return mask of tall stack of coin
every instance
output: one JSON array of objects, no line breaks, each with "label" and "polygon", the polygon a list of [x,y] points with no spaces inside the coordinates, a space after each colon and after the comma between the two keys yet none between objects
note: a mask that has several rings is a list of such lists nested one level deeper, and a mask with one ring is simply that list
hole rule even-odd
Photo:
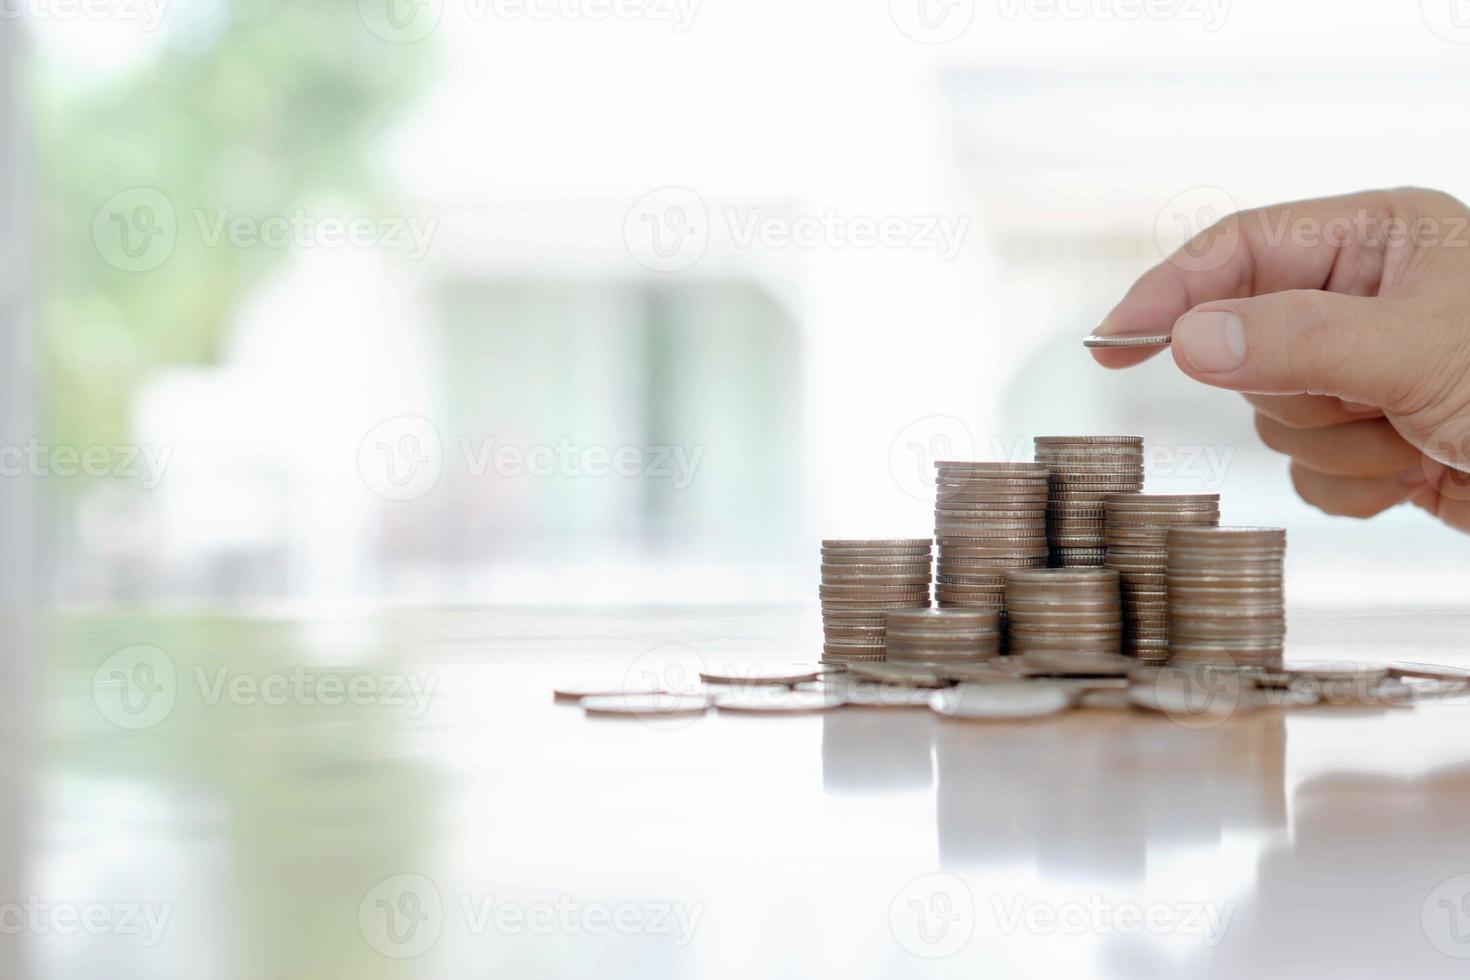
[{"label": "tall stack of coin", "polygon": [[1283,582],[1286,535],[1285,529],[1236,527],[1198,528],[1174,527],[1167,532],[1168,608],[1169,662],[1208,662],[1250,666],[1281,666],[1286,626]]},{"label": "tall stack of coin", "polygon": [[918,610],[892,610],[887,613],[887,659],[891,662],[955,663],[974,663],[992,659],[998,655],[1001,628],[1000,607],[986,609]]},{"label": "tall stack of coin", "polygon": [[1109,569],[1097,568],[1051,568],[1013,571],[1007,575],[1007,612],[1009,653],[1015,657],[1041,651],[1117,655],[1121,648],[1123,621],[1118,572]]},{"label": "tall stack of coin", "polygon": [[1036,462],[1046,465],[1050,472],[1050,492],[1047,511],[1051,564],[1056,567],[1101,567],[1104,563],[1106,547],[1104,498],[1109,494],[1141,491],[1144,483],[1143,439],[1135,436],[1058,436],[1035,438]]},{"label": "tall stack of coin", "polygon": [[1215,527],[1219,522],[1219,494],[1109,494],[1105,499],[1107,552],[1105,564],[1120,573],[1125,625],[1123,652],[1148,663],[1162,663],[1168,659],[1167,533],[1172,526]]},{"label": "tall stack of coin", "polygon": [[1049,553],[1046,536],[1047,468],[1034,463],[937,462],[936,534],[938,546],[936,597],[941,608],[1001,605],[1005,594],[1005,573],[1013,568],[1044,567]]},{"label": "tall stack of coin", "polygon": [[825,635],[823,663],[878,661],[884,660],[886,627],[885,612],[890,609],[928,609],[930,602],[932,543],[929,539],[900,539],[892,540],[823,540],[820,593]]}]

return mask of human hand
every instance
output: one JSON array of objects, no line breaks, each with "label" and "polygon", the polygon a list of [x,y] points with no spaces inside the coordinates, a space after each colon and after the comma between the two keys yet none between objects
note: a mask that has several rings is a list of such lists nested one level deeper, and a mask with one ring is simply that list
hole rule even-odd
[{"label": "human hand", "polygon": [[[1182,371],[1207,384],[1242,392],[1256,410],[1256,428],[1267,445],[1291,457],[1292,480],[1303,499],[1329,513],[1367,518],[1409,499],[1458,529],[1470,531],[1470,209],[1452,196],[1428,190],[1400,189],[1295,203],[1235,214],[1203,233],[1141,278],[1095,332],[1109,334],[1173,332],[1172,356]],[[1153,355],[1150,350],[1095,350],[1097,361],[1111,368],[1129,367]]]}]

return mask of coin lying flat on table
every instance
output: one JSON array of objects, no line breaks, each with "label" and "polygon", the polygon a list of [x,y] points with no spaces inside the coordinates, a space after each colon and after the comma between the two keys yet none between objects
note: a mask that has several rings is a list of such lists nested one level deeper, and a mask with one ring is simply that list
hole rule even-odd
[{"label": "coin lying flat on table", "polygon": [[700,695],[626,695],[587,697],[582,699],[581,704],[588,715],[613,715],[655,717],[667,717],[679,715],[695,715],[704,713],[711,704],[710,698]]},{"label": "coin lying flat on table", "polygon": [[1091,349],[1121,349],[1163,347],[1172,345],[1172,335],[1168,333],[1158,334],[1089,335],[1083,339],[1084,347]]},{"label": "coin lying flat on table", "polygon": [[608,698],[659,696],[672,699],[685,692],[672,691],[661,685],[631,685],[620,687],[616,684],[604,684],[580,685],[574,684],[557,686],[553,692],[555,702],[580,702],[587,698],[599,697]]},{"label": "coin lying flat on table", "polygon": [[707,684],[724,685],[764,684],[768,685],[789,686],[815,680],[820,672],[815,668],[792,664],[762,665],[727,667],[721,670],[700,671],[700,679]]},{"label": "coin lying flat on table", "polygon": [[935,692],[930,701],[931,710],[948,717],[977,720],[1016,720],[1042,717],[1068,710],[1074,705],[1074,694],[1064,688],[1035,682],[1004,684],[981,684],[965,683]]},{"label": "coin lying flat on table", "polygon": [[716,695],[714,705],[722,711],[776,714],[791,714],[823,711],[838,707],[843,703],[841,699],[823,691],[793,691],[768,688],[748,688]]}]

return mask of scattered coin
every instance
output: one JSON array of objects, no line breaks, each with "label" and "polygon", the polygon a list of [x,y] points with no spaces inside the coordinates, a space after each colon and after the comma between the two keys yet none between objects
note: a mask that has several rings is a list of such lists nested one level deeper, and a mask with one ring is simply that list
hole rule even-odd
[{"label": "scattered coin", "polygon": [[1470,669],[1409,662],[1401,662],[1388,665],[1390,675],[1399,678],[1409,678],[1436,681],[1470,683]]},{"label": "scattered coin", "polygon": [[714,704],[721,711],[770,714],[796,714],[826,711],[841,706],[842,700],[825,691],[818,692],[806,691],[799,692],[770,687],[754,687],[719,693],[714,698]]},{"label": "scattered coin", "polygon": [[1108,710],[1131,710],[1133,706],[1128,687],[1118,689],[1092,689],[1083,693],[1078,702],[1078,707]]},{"label": "scattered coin", "polygon": [[816,680],[819,675],[818,670],[812,667],[786,664],[778,665],[753,664],[727,668],[717,671],[701,671],[700,679],[707,684],[720,685],[734,685],[757,684],[790,686]]},{"label": "scattered coin", "polygon": [[1131,658],[1115,655],[1073,652],[1035,651],[1018,658],[1020,670],[1028,676],[1057,676],[1099,677],[1108,676],[1126,677],[1131,669],[1138,665]]},{"label": "scattered coin", "polygon": [[962,683],[954,687],[934,692],[930,701],[931,710],[948,717],[975,720],[1016,720],[1038,718],[1068,710],[1073,706],[1074,694],[1060,687],[1034,682],[1030,683],[991,684]]},{"label": "scattered coin", "polygon": [[587,685],[562,685],[555,688],[553,692],[555,702],[579,702],[587,698],[596,697],[655,696],[673,697],[685,692],[671,691],[661,685],[621,685],[613,683]]},{"label": "scattered coin", "polygon": [[703,714],[711,704],[709,697],[698,695],[664,695],[660,694],[584,697],[580,703],[588,715],[614,715],[664,718],[674,716]]}]

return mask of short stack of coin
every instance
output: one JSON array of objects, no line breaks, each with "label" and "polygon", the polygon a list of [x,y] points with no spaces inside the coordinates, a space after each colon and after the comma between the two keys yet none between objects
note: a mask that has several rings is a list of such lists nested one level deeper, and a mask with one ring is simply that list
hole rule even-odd
[{"label": "short stack of coin", "polygon": [[1016,568],[1045,567],[1049,555],[1045,523],[1048,473],[1045,467],[1032,463],[941,462],[937,463],[936,535],[938,544],[936,595],[940,608],[993,606],[1004,602],[1006,572]]},{"label": "short stack of coin", "polygon": [[901,539],[893,540],[823,540],[820,590],[825,638],[822,660],[826,663],[870,662],[884,660],[886,628],[885,612],[890,609],[928,609],[931,600],[932,542],[928,539]]},{"label": "short stack of coin", "polygon": [[1055,652],[1117,655],[1121,648],[1123,621],[1118,573],[1108,568],[1050,568],[1013,571],[1007,575],[1007,630],[1010,655],[1023,657],[1030,652]]},{"label": "short stack of coin", "polygon": [[1125,493],[1108,495],[1105,500],[1107,548],[1106,566],[1120,573],[1125,625],[1123,652],[1147,663],[1162,663],[1168,659],[1167,533],[1172,526],[1213,527],[1219,525],[1219,494],[1149,494]]},{"label": "short stack of coin", "polygon": [[1236,527],[1198,528],[1174,527],[1167,533],[1168,621],[1170,663],[1222,663],[1254,667],[1279,667],[1282,662],[1286,623],[1283,580],[1286,537],[1285,529]]},{"label": "short stack of coin", "polygon": [[892,610],[887,613],[887,659],[891,662],[944,663],[976,663],[992,659],[999,654],[1001,626],[1000,606],[988,608],[939,610]]},{"label": "short stack of coin", "polygon": [[1135,436],[1056,436],[1035,438],[1036,461],[1048,467],[1050,474],[1050,488],[1047,511],[1051,564],[1055,567],[1101,567],[1104,563],[1106,547],[1104,498],[1110,494],[1141,491],[1144,483],[1143,439]]}]

